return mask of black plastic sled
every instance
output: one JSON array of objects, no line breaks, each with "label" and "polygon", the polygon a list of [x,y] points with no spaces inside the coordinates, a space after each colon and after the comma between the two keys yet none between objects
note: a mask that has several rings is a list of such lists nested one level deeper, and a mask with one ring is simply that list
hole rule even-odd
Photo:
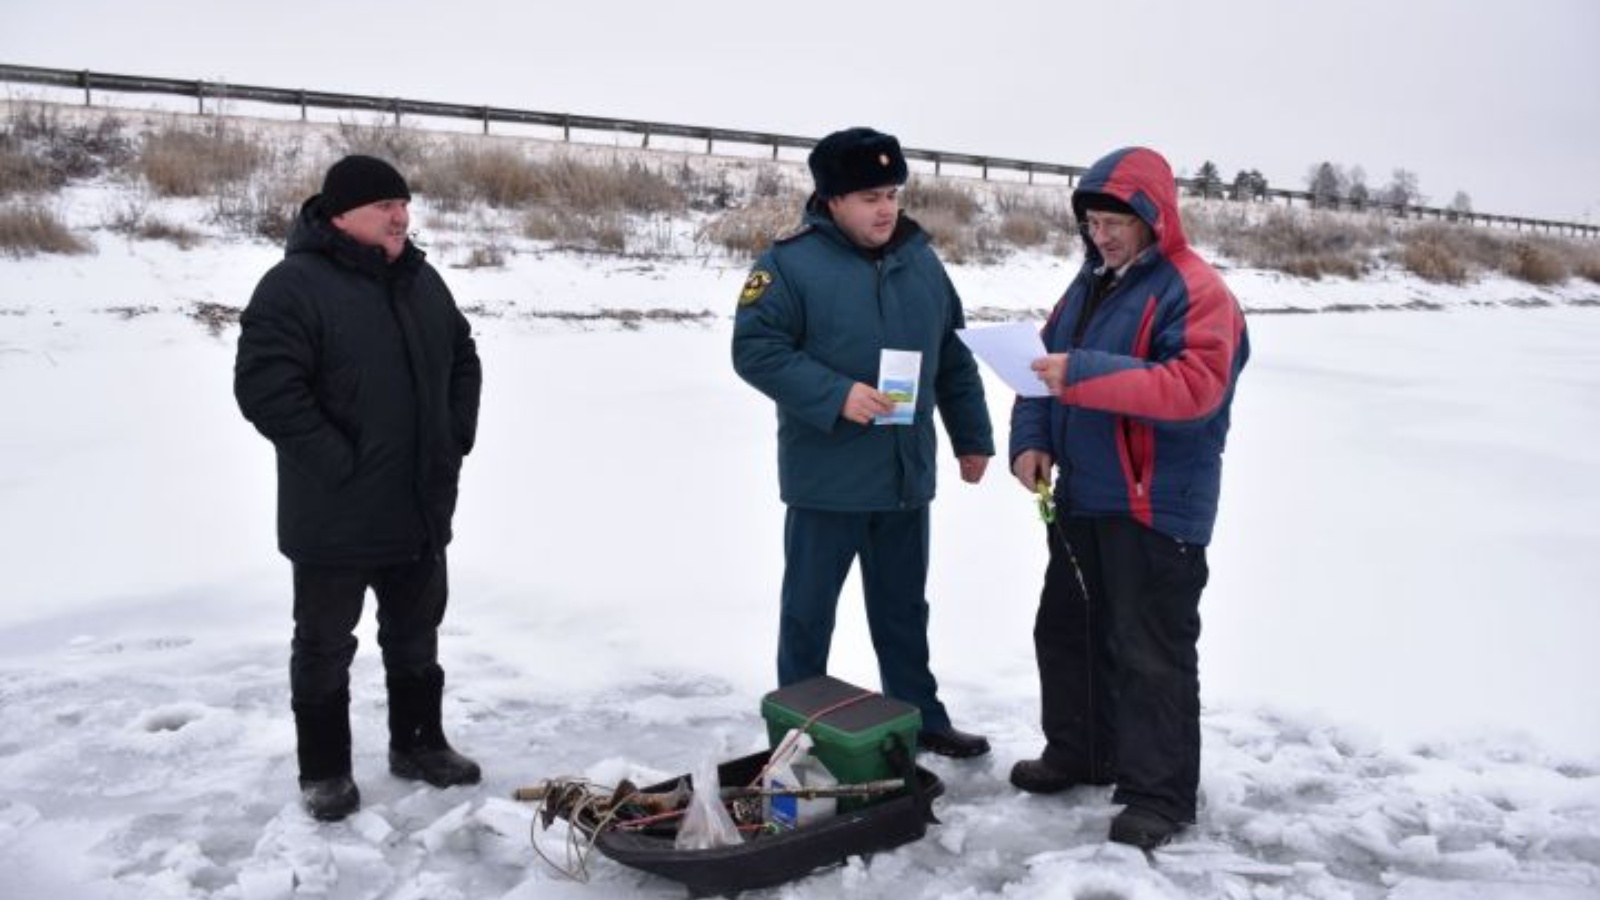
[{"label": "black plastic sled", "polygon": [[[928,823],[938,823],[931,810],[932,799],[943,794],[944,785],[935,774],[911,763],[902,749],[894,767],[905,775],[909,789],[860,808],[839,813],[827,819],[790,831],[750,836],[737,846],[698,850],[675,849],[676,822],[635,830],[606,829],[599,832],[594,845],[602,854],[616,862],[682,883],[691,897],[732,896],[742,891],[776,886],[802,877],[818,869],[844,863],[849,857],[891,849],[924,837]],[[758,777],[769,756],[765,751],[719,765],[719,780],[723,785],[746,784]],[[647,792],[669,791],[679,782],[678,778],[642,789]]]}]

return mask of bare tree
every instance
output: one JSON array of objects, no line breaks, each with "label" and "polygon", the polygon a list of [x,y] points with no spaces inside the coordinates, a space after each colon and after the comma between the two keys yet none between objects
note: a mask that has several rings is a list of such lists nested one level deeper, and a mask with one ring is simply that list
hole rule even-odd
[{"label": "bare tree", "polygon": [[1351,206],[1358,210],[1365,209],[1371,201],[1371,191],[1366,182],[1366,174],[1363,167],[1356,165],[1349,170],[1348,177],[1349,184],[1346,197]]},{"label": "bare tree", "polygon": [[1338,165],[1325,161],[1312,167],[1308,172],[1306,181],[1313,206],[1318,207],[1337,207],[1345,195],[1348,185],[1347,177]]},{"label": "bare tree", "polygon": [[1407,206],[1420,205],[1425,199],[1420,191],[1417,175],[1409,170],[1398,168],[1393,171],[1390,182],[1380,191],[1380,198],[1384,203],[1399,206]]}]

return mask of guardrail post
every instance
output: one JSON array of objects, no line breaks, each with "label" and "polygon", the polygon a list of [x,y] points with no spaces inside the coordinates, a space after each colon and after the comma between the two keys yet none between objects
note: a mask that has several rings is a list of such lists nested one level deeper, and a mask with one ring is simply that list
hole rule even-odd
[{"label": "guardrail post", "polygon": [[1030,186],[1034,184],[1034,171],[1031,164],[1026,166],[1027,178],[1027,182]]},{"label": "guardrail post", "polygon": [[302,122],[308,121],[307,102],[306,90],[300,89],[297,94],[299,102]]},{"label": "guardrail post", "polygon": [[641,146],[642,149],[648,149],[650,145],[650,141],[651,135],[649,129],[644,129]]},{"label": "guardrail post", "polygon": [[939,177],[941,173],[941,169],[942,161],[939,155],[935,154],[933,159],[935,168],[934,169],[934,173],[935,177]]},{"label": "guardrail post", "polygon": [[397,129],[401,124],[401,115],[400,102],[399,98],[392,98],[392,105],[394,120],[394,124]]},{"label": "guardrail post", "polygon": [[204,100],[205,98],[205,81],[196,80],[196,87],[197,109],[199,115],[204,116],[205,112]]},{"label": "guardrail post", "polygon": [[482,108],[482,128],[484,136],[490,134],[490,110],[487,105]]},{"label": "guardrail post", "polygon": [[981,174],[982,180],[988,181],[989,177],[989,161],[985,158],[982,163]]},{"label": "guardrail post", "polygon": [[779,146],[777,142],[774,142],[772,146],[772,160],[775,161],[779,158]]},{"label": "guardrail post", "polygon": [[706,141],[706,155],[713,155],[713,138],[708,134]]},{"label": "guardrail post", "polygon": [[563,135],[563,142],[570,142],[571,136],[570,115],[563,115],[562,121]]},{"label": "guardrail post", "polygon": [[91,85],[91,74],[88,70],[84,70],[80,73],[80,77],[84,92],[84,106],[88,107],[92,105]]}]

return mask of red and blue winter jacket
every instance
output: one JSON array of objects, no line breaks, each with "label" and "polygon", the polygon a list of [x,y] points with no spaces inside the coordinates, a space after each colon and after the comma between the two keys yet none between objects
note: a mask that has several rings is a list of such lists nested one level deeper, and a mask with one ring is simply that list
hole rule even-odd
[{"label": "red and blue winter jacket", "polygon": [[1127,516],[1175,539],[1198,545],[1209,544],[1217,511],[1222,461],[1235,385],[1250,352],[1243,312],[1217,272],[1189,247],[1180,222],[1175,184],[1168,162],[1149,148],[1127,148],[1108,155],[1089,170],[1074,193],[1075,210],[1086,193],[1109,194],[1128,204],[1151,227],[1156,241],[1134,260],[1078,328],[1104,260],[1085,231],[1086,262],[1052,312],[1042,334],[1048,353],[1069,353],[1065,387],[1055,398],[1018,398],[1012,412],[1010,459],[1030,449],[1049,452],[1060,470],[1054,489],[1058,510],[1073,516]]}]

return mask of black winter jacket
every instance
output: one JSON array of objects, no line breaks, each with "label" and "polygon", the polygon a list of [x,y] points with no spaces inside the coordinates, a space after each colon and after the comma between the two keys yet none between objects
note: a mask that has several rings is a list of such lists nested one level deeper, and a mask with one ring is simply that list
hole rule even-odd
[{"label": "black winter jacket", "polygon": [[242,316],[233,389],[243,415],[277,448],[279,549],[296,564],[353,566],[385,565],[417,559],[448,545],[462,459],[474,443],[481,386],[481,368],[469,326],[439,274],[411,242],[392,265],[378,248],[360,245],[327,222],[315,197],[305,203],[288,237],[286,258],[264,274]]}]

